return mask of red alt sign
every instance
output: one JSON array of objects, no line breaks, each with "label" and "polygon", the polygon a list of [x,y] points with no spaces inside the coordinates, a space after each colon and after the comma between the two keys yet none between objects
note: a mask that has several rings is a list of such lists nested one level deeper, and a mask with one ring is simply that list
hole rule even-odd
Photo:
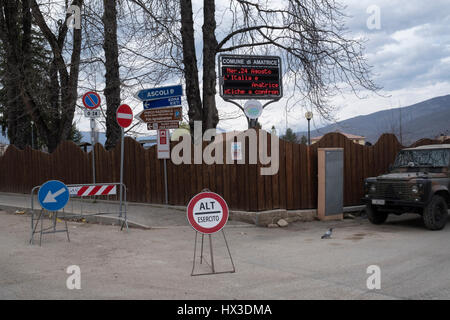
[{"label": "red alt sign", "polygon": [[229,213],[228,207],[224,199],[218,194],[211,192],[202,192],[193,197],[190,201],[187,208],[187,218],[192,227],[197,231],[204,234],[211,234],[220,231],[228,221]]},{"label": "red alt sign", "polygon": [[128,105],[124,104],[120,106],[119,106],[116,113],[116,118],[119,125],[123,128],[125,128],[131,125],[133,118],[133,114],[131,109]]}]

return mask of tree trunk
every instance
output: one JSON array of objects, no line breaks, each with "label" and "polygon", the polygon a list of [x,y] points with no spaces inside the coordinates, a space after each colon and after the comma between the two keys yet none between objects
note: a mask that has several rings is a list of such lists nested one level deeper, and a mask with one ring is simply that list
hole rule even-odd
[{"label": "tree trunk", "polygon": [[[48,26],[36,0],[31,0],[32,13],[36,23],[44,35],[50,45],[53,55],[53,65],[50,67],[56,69],[59,82],[54,78],[51,85],[58,86],[61,102],[57,104],[58,109],[47,115],[52,120],[48,121],[43,121],[44,112],[39,109],[28,90],[23,90],[22,97],[29,113],[33,119],[39,132],[46,135],[48,151],[53,152],[56,148],[59,142],[68,138],[72,128],[72,123],[75,111],[77,96],[77,90],[82,38],[81,29],[73,29],[73,41],[70,65],[70,71],[68,71],[63,55],[63,48],[67,33],[67,21],[68,15],[66,15],[66,21],[64,21],[59,29],[58,36],[54,35]],[[73,0],[72,4],[78,6],[81,10],[83,0]]]},{"label": "tree trunk", "polygon": [[[16,146],[17,148],[22,149],[31,144],[30,129],[30,118],[27,116],[20,98],[21,89],[25,84],[29,54],[31,31],[31,16],[29,13],[29,1],[25,0],[22,3],[22,20],[19,22],[19,12],[16,1],[9,0],[1,3],[0,23],[1,31],[1,39],[6,55],[6,61],[5,66],[6,76],[3,83],[6,91],[6,103],[4,116],[7,117],[8,136],[11,144]],[[22,38],[22,42],[17,40]]]},{"label": "tree trunk", "polygon": [[215,61],[217,47],[218,43],[215,34],[216,25],[215,14],[215,0],[204,0],[204,23],[202,28],[203,34],[203,130],[205,130],[216,127],[219,120],[218,113],[216,106],[215,95],[216,97],[216,74],[215,67],[216,59]]},{"label": "tree trunk", "polygon": [[103,46],[105,54],[105,70],[106,68],[105,80],[106,84],[104,94],[106,98],[107,107],[106,116],[106,139],[105,148],[110,149],[114,147],[119,140],[121,135],[121,131],[116,119],[116,111],[120,104],[120,77],[119,70],[117,34],[117,21],[116,0],[103,0],[104,12],[102,19],[104,28],[104,42]]},{"label": "tree trunk", "polygon": [[189,107],[189,123],[192,134],[194,130],[194,121],[203,121],[202,108],[202,103],[200,95],[197,61],[195,48],[194,27],[193,23],[192,0],[180,0],[181,22],[181,30],[183,50],[183,54],[184,72],[186,84],[186,95]]}]

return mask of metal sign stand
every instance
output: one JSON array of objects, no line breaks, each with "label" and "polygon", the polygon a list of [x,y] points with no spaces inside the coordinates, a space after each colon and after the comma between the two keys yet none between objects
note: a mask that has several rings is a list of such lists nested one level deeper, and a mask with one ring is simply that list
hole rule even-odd
[{"label": "metal sign stand", "polygon": [[[40,189],[41,186],[37,186],[33,188],[30,195],[31,207],[31,233],[30,244],[33,244],[33,238],[35,234],[40,233],[40,245],[41,243],[43,234],[50,233],[62,232],[66,231],[68,239],[70,242],[67,225],[67,220],[71,219],[84,218],[94,216],[98,216],[115,214],[119,213],[119,219],[120,231],[125,227],[128,232],[129,229],[127,215],[127,194],[125,185],[118,183],[111,183],[108,185],[114,185],[117,191],[120,187],[124,192],[122,198],[121,206],[119,212],[115,211],[109,212],[101,212],[93,213],[88,211],[85,213],[83,209],[83,197],[91,197],[94,195],[85,195],[87,196],[70,194],[70,198],[77,198],[81,199],[80,204],[80,213],[71,212],[66,212],[63,207],[62,211],[65,215],[61,218],[64,220],[66,226],[66,230],[56,230],[56,226],[58,211],[50,211],[42,209],[35,219],[35,205],[34,200],[35,192]],[[54,213],[53,229],[54,231],[44,232],[52,228],[43,229],[43,221],[45,214],[45,212]],[[72,185],[67,185],[68,188],[79,188],[83,187],[88,188],[100,186],[100,187],[106,184],[74,184]],[[41,222],[41,231],[35,231],[38,229],[39,221]],[[114,195],[120,196],[121,194],[114,193]],[[73,202],[72,204],[72,211],[73,209]]]},{"label": "metal sign stand", "polygon": [[[223,232],[223,228],[221,231],[225,242],[228,253],[232,266],[232,270],[224,271],[216,271],[214,263],[214,255],[212,241],[212,237],[209,233],[210,259],[210,264],[205,260],[206,264],[211,267],[212,272],[200,273],[194,273],[195,269],[196,256],[197,248],[197,236],[199,232],[196,231],[194,249],[194,254],[193,265],[192,269],[191,276],[210,275],[214,274],[235,273],[235,266],[232,257],[224,231]],[[203,264],[204,257],[203,256],[204,242],[204,238],[205,234],[202,234],[201,237],[200,264]]]},{"label": "metal sign stand", "polygon": [[[58,211],[54,212],[52,212],[53,216],[51,217],[53,221],[53,225],[49,227],[45,228],[43,226],[43,220],[45,213],[46,209],[41,209],[40,213],[37,219],[36,218],[36,223],[34,223],[34,215],[32,214],[31,224],[32,228],[32,231],[30,241],[31,246],[33,243],[34,238],[34,234],[39,233],[40,235],[39,239],[39,243],[40,247],[42,243],[42,238],[43,234],[48,234],[62,232],[66,232],[67,236],[68,242],[70,242],[69,232],[66,219],[64,219],[65,225],[65,229],[57,230],[56,227],[57,219],[58,215]],[[40,220],[40,231],[36,231],[36,230]],[[49,218],[50,216],[50,212],[48,212],[49,214]]]}]

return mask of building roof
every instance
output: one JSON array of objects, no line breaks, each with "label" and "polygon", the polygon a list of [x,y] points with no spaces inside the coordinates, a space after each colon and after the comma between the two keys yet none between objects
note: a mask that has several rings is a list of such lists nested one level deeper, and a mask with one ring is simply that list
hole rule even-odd
[{"label": "building roof", "polygon": [[[358,139],[357,140],[365,139],[366,137],[342,132],[338,131],[335,132],[338,133],[339,133],[347,137],[349,139],[354,140]],[[321,136],[312,138],[311,139],[311,140],[316,141],[316,140],[320,140],[324,135]]]},{"label": "building roof", "polygon": [[450,144],[436,144],[432,145],[426,145],[413,148],[408,148],[402,150],[420,150],[437,149],[450,149]]}]

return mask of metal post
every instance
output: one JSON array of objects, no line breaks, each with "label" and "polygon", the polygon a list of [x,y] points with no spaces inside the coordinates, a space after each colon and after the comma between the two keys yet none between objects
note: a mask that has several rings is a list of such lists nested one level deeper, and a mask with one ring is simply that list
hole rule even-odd
[{"label": "metal post", "polygon": [[308,119],[308,145],[311,145],[310,136],[310,119]]},{"label": "metal post", "polygon": [[168,205],[168,190],[167,167],[167,163],[165,158],[164,161],[164,175],[165,191],[165,204]]},{"label": "metal post", "polygon": [[124,157],[124,129],[122,126],[121,131],[121,153],[120,172],[120,212],[119,214],[121,219],[122,215],[122,209],[123,191],[123,175]]},{"label": "metal post", "polygon": [[95,140],[94,134],[95,135],[94,131],[95,127],[95,119],[93,118],[91,118],[91,135],[92,153],[92,159],[93,177],[93,181],[94,185],[96,182],[95,163],[95,150],[94,146]]},{"label": "metal post", "polygon": [[34,122],[32,120],[31,123],[31,148],[34,149],[34,139],[33,126]]},{"label": "metal post", "polygon": [[211,260],[211,264],[212,272],[215,273],[214,260],[213,253],[212,240],[211,233],[209,236],[210,250]]}]

